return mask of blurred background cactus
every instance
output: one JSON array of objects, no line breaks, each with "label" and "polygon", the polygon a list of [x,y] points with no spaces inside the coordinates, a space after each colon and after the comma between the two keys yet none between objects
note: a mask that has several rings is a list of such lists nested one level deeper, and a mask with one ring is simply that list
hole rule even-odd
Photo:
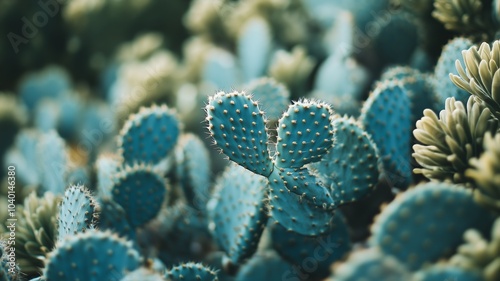
[{"label": "blurred background cactus", "polygon": [[[500,1],[470,0],[170,0],[124,1],[102,0],[0,1],[0,166],[0,280],[152,280],[156,281],[189,280],[295,280],[308,281],[331,280],[429,280],[500,281],[500,70]],[[13,228],[8,218],[18,219]]]}]

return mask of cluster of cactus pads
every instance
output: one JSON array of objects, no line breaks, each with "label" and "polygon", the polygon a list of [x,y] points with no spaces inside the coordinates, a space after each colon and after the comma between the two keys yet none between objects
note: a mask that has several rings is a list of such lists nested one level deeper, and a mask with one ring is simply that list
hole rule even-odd
[{"label": "cluster of cactus pads", "polygon": [[[19,56],[29,68],[39,68],[42,58],[31,66],[30,60],[40,55],[42,42],[50,42],[56,26],[64,23],[66,36],[48,54],[55,57],[61,50],[64,67],[49,67],[19,77],[18,96],[0,91],[0,156],[4,165],[0,174],[0,220],[8,221],[7,205],[11,200],[12,167],[15,167],[15,231],[0,225],[0,281],[56,281],[65,280],[118,281],[288,281],[404,281],[500,281],[500,39],[500,2],[480,0],[379,0],[375,1],[279,0],[232,0],[148,1],[70,0],[30,42],[23,45]],[[19,14],[18,3],[0,4],[0,22],[13,25],[6,13]],[[0,78],[0,88],[15,91],[10,82]],[[16,68],[10,74],[0,69],[0,77],[17,77]],[[0,42],[0,61],[9,61]],[[118,46],[113,40],[129,41]]]}]

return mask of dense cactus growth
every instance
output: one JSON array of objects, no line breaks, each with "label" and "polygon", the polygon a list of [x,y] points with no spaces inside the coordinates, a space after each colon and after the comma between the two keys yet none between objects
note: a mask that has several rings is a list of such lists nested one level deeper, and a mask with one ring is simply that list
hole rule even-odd
[{"label": "dense cactus growth", "polygon": [[0,177],[0,281],[88,280],[131,281],[219,280],[224,281],[379,281],[500,281],[499,239],[500,189],[500,1],[472,0],[157,0],[139,1],[87,0],[0,1]]}]

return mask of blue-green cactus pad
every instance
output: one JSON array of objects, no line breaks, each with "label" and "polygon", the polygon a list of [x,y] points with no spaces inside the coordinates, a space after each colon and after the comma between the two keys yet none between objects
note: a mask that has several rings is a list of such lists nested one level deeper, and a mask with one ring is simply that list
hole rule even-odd
[{"label": "blue-green cactus pad", "polygon": [[368,135],[354,119],[350,118],[346,118],[336,117],[332,122],[334,128],[335,144],[324,157],[323,156],[320,162],[311,164],[311,168],[323,185],[329,188],[333,201],[343,204],[353,202],[370,193],[375,187],[379,178],[381,168],[379,164],[379,155],[375,144]]},{"label": "blue-green cactus pad", "polygon": [[141,261],[139,254],[130,243],[108,232],[92,231],[88,231],[74,236],[69,236],[67,240],[62,241],[54,251],[49,254],[43,274],[45,281],[76,280],[101,281],[106,280],[119,280],[124,277],[126,273],[139,268]]},{"label": "blue-green cactus pad", "polygon": [[88,229],[94,227],[95,219],[97,216],[98,207],[94,199],[88,190],[88,189],[83,186],[80,185],[76,186],[71,186],[65,190],[64,196],[59,207],[58,226],[58,234],[57,238],[59,242],[66,238],[65,237],[73,235],[79,232],[84,232]]},{"label": "blue-green cactus pad", "polygon": [[113,185],[113,177],[117,174],[119,170],[120,164],[118,157],[114,157],[114,155],[108,155],[104,154],[104,155],[99,156],[95,162],[95,166],[97,179],[97,190],[99,197],[104,198],[111,198],[112,196],[111,192]]},{"label": "blue-green cactus pad", "polygon": [[307,100],[303,100],[293,103],[279,120],[277,131],[277,141],[276,154],[274,162],[277,167],[290,168],[297,168],[309,163],[317,162],[333,146],[333,128],[331,122],[331,118],[333,114],[332,110],[327,104],[315,101]]},{"label": "blue-green cactus pad", "polygon": [[240,269],[234,281],[278,280],[303,280],[297,278],[297,273],[293,269],[291,264],[286,261],[273,251],[263,251],[256,254],[244,265]]},{"label": "blue-green cactus pad", "polygon": [[410,280],[411,275],[402,264],[392,257],[385,255],[375,248],[371,248],[353,252],[349,257],[348,260],[338,266],[338,268],[335,268],[331,280],[342,281],[362,281],[366,280],[395,281]]},{"label": "blue-green cactus pad", "polygon": [[317,206],[328,208],[333,208],[335,204],[329,190],[325,187],[319,184],[314,176],[310,174],[307,168],[304,167],[299,169],[283,168],[276,168],[272,173],[277,173],[288,190],[300,196],[309,202]]},{"label": "blue-green cactus pad", "polygon": [[206,281],[218,281],[217,273],[211,269],[207,267],[202,264],[198,263],[188,262],[190,263],[184,263],[174,267],[171,269],[166,271],[165,276],[168,280],[175,281],[193,280]]},{"label": "blue-green cactus pad", "polygon": [[318,206],[296,194],[288,190],[276,169],[269,178],[269,202],[268,206],[270,210],[270,214],[273,219],[290,231],[294,231],[303,235],[312,236],[320,235],[328,232],[331,227],[333,216],[333,209],[326,206]]},{"label": "blue-green cactus pad", "polygon": [[231,164],[217,181],[214,192],[214,198],[208,203],[208,213],[212,232],[215,239],[219,245],[226,253],[229,259],[235,264],[240,263],[251,256],[255,252],[263,230],[267,222],[267,218],[265,203],[267,196],[267,180],[263,177],[253,173],[235,164]]},{"label": "blue-green cactus pad", "polygon": [[464,104],[466,104],[470,95],[468,92],[455,85],[450,78],[450,74],[458,75],[458,72],[456,68],[456,61],[458,60],[462,66],[465,63],[462,55],[462,51],[467,50],[474,45],[470,39],[463,37],[456,37],[444,46],[434,71],[434,79],[433,84],[435,93],[439,99],[436,109],[439,111],[445,108],[445,100],[450,97],[455,97],[455,99],[460,101]]},{"label": "blue-green cactus pad", "polygon": [[402,86],[407,90],[406,92],[411,102],[412,126],[423,116],[424,109],[430,108],[434,108],[437,102],[437,98],[434,92],[431,75],[422,73],[416,69],[408,67],[397,66],[388,69],[382,75],[382,80],[390,80],[392,79],[400,81]]},{"label": "blue-green cactus pad", "polygon": [[132,115],[124,125],[119,135],[119,144],[121,156],[127,165],[131,165],[138,162],[143,163],[156,164],[168,156],[176,144],[180,131],[180,124],[174,112],[165,105],[158,106],[154,105],[147,108],[141,108],[139,113]]},{"label": "blue-green cactus pad", "polygon": [[379,83],[364,104],[362,110],[360,120],[368,134],[370,134],[378,149],[383,161],[386,176],[393,185],[399,187],[405,187],[411,182],[412,178],[410,161],[411,157],[411,149],[410,145],[412,132],[411,115],[410,108],[411,104],[406,92],[399,82],[395,81],[384,81],[383,83]]},{"label": "blue-green cactus pad", "polygon": [[124,170],[117,174],[112,190],[113,200],[120,204],[125,211],[130,225],[134,228],[145,224],[151,220],[157,215],[161,208],[166,194],[167,188],[166,184],[160,175],[155,172],[150,166],[136,165],[131,167],[127,166]]},{"label": "blue-green cactus pad", "polygon": [[66,187],[65,178],[68,161],[68,155],[66,151],[66,142],[54,131],[47,132],[49,133],[42,134],[36,148],[38,170],[41,180],[41,184],[44,191],[50,191],[56,194],[63,194]]},{"label": "blue-green cactus pad", "polygon": [[203,209],[210,195],[210,162],[209,153],[201,139],[195,135],[189,133],[181,136],[178,144],[175,149],[176,173],[176,177],[182,188],[186,198],[191,205],[198,209]]},{"label": "blue-green cactus pad", "polygon": [[268,118],[272,120],[278,120],[286,109],[289,103],[290,93],[286,87],[272,78],[266,77],[251,82],[244,87],[245,91],[246,92],[251,95],[253,100],[257,101]]},{"label": "blue-green cactus pad", "polygon": [[269,24],[262,18],[257,16],[249,19],[247,21],[239,32],[237,43],[238,56],[241,64],[244,81],[249,81],[263,75],[266,70],[272,48],[272,35]]},{"label": "blue-green cactus pad", "polygon": [[415,273],[413,277],[412,281],[443,281],[447,280],[464,281],[484,281],[483,277],[482,277],[480,272],[469,270],[463,268],[446,265],[438,265],[432,267],[421,270]]},{"label": "blue-green cactus pad", "polygon": [[101,210],[98,221],[98,228],[102,230],[108,230],[113,232],[117,234],[121,237],[125,237],[129,240],[134,240],[136,237],[135,231],[130,224],[127,219],[127,215],[124,210],[119,204],[115,202],[110,198],[100,198],[99,205]]},{"label": "blue-green cactus pad", "polygon": [[328,233],[315,237],[310,237],[304,236],[292,231],[288,231],[278,223],[272,223],[269,228],[272,240],[272,247],[286,260],[293,264],[300,265],[314,253],[316,259],[317,267],[311,274],[319,278],[326,278],[329,274],[331,264],[342,259],[351,249],[351,244],[349,236],[349,230],[344,218],[338,210],[334,216],[331,228]]},{"label": "blue-green cactus pad", "polygon": [[252,100],[248,94],[236,92],[228,93],[220,92],[210,98],[206,109],[210,132],[215,141],[215,143],[229,159],[255,173],[268,177],[273,169],[273,165],[269,153],[267,145],[268,139],[264,114],[259,108],[258,103]]},{"label": "blue-green cactus pad", "polygon": [[178,202],[173,206],[163,209],[151,225],[160,236],[158,246],[159,252],[158,257],[168,266],[176,264],[188,260],[199,260],[204,254],[204,246],[208,244],[212,246],[213,240],[208,229],[208,223],[206,211],[200,211],[190,206],[183,202]]},{"label": "blue-green cactus pad", "polygon": [[395,257],[409,269],[416,270],[428,263],[432,263],[452,253],[462,242],[462,235],[469,227],[488,232],[493,220],[489,212],[478,205],[474,202],[472,191],[461,187],[442,183],[427,183],[408,190],[402,193],[393,201],[385,207],[373,225],[370,244],[379,248],[385,253]]},{"label": "blue-green cactus pad", "polygon": [[238,65],[236,57],[230,52],[222,48],[214,47],[207,53],[201,73],[203,82],[210,85],[215,90],[220,90],[229,91],[241,83],[241,72]]},{"label": "blue-green cactus pad", "polygon": [[8,165],[16,165],[16,173],[17,181],[24,185],[35,185],[39,184],[40,178],[38,171],[38,167],[32,163],[37,163],[37,143],[38,145],[40,135],[38,131],[33,129],[23,129],[17,134],[14,147],[7,151],[4,158],[4,163]]}]

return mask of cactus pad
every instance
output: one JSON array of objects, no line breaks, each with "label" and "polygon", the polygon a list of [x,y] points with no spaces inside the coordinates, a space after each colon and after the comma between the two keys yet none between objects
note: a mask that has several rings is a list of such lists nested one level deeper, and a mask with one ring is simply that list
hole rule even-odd
[{"label": "cactus pad", "polygon": [[99,217],[98,224],[99,229],[104,230],[109,230],[117,234],[121,237],[125,237],[129,240],[134,240],[136,237],[135,231],[130,224],[127,219],[127,215],[124,210],[120,205],[109,198],[102,198],[99,203],[101,210]]},{"label": "cactus pad", "polygon": [[165,276],[168,280],[177,281],[189,280],[210,281],[218,281],[217,273],[211,269],[199,263],[189,262],[176,266],[171,269],[166,271]]},{"label": "cactus pad", "polygon": [[253,172],[268,177],[272,171],[273,166],[267,146],[268,138],[264,114],[259,108],[258,102],[253,101],[247,94],[236,92],[228,93],[220,92],[210,98],[206,109],[210,132],[216,143],[225,155],[231,160]]},{"label": "cactus pad", "polygon": [[94,199],[88,190],[83,186],[70,186],[65,192],[64,197],[59,207],[58,228],[58,241],[62,241],[65,237],[73,235],[79,232],[84,232],[88,229],[94,227],[95,219],[97,216],[97,211],[98,207]]},{"label": "cactus pad", "polygon": [[131,167],[128,166],[116,176],[112,191],[113,196],[113,200],[120,204],[125,211],[130,225],[134,228],[143,225],[148,222],[156,216],[161,208],[164,200],[167,189],[166,185],[162,177],[155,172],[150,166],[140,165],[135,165]]},{"label": "cactus pad", "polygon": [[459,280],[468,281],[484,281],[484,280],[479,272],[458,267],[446,265],[436,265],[416,272],[411,280],[414,281],[433,281],[454,280],[461,281]]},{"label": "cactus pad", "polygon": [[267,280],[303,280],[293,278],[295,272],[292,268],[292,265],[283,259],[276,253],[273,251],[263,251],[256,254],[244,265],[240,269],[234,281],[244,281]]},{"label": "cactus pad", "polygon": [[224,250],[231,261],[235,264],[240,263],[255,253],[263,230],[267,222],[267,216],[264,204],[267,196],[267,182],[265,178],[256,174],[252,173],[237,165],[231,164],[217,181],[214,193],[214,198],[209,203],[208,212],[210,220],[213,226],[212,230],[215,238],[219,245]]},{"label": "cactus pad", "polygon": [[331,221],[333,217],[333,210],[324,206],[318,206],[296,194],[288,190],[276,169],[271,175],[269,179],[270,188],[269,189],[269,205],[270,213],[273,219],[290,231],[293,231],[303,235],[315,236],[327,233],[331,226]]},{"label": "cactus pad", "polygon": [[48,281],[71,280],[120,280],[126,273],[137,269],[140,265],[141,260],[137,251],[133,249],[131,243],[117,237],[109,232],[92,231],[88,231],[84,233],[80,233],[75,236],[69,236],[67,240],[62,241],[59,245],[49,256],[43,274],[44,280]]},{"label": "cactus pad", "polygon": [[137,162],[156,164],[165,158],[175,146],[180,132],[180,124],[174,112],[165,105],[159,106],[153,105],[152,107],[140,109],[139,113],[132,115],[124,125],[119,136],[119,144],[121,156],[126,164],[131,165]]},{"label": "cactus pad", "polygon": [[183,190],[185,196],[189,203],[198,209],[203,209],[209,196],[210,168],[210,161],[209,154],[203,142],[195,134],[186,134],[181,136],[178,145],[175,149],[176,167],[176,176]]},{"label": "cactus pad", "polygon": [[246,92],[252,95],[252,99],[258,102],[261,106],[267,117],[271,120],[277,120],[281,117],[282,113],[286,110],[289,103],[290,94],[286,87],[282,84],[276,81],[272,78],[267,77],[255,80],[248,84],[245,88]]},{"label": "cactus pad", "polygon": [[285,228],[278,224],[273,224],[269,227],[272,239],[272,246],[283,258],[293,264],[300,264],[314,253],[317,260],[317,267],[313,275],[319,278],[324,278],[328,276],[330,265],[337,261],[341,260],[351,249],[351,244],[349,236],[349,230],[344,218],[338,210],[334,216],[331,229],[323,235],[314,237],[307,237],[291,231],[287,231]]},{"label": "cactus pad", "polygon": [[408,159],[411,159],[410,143],[411,141],[411,130],[412,126],[411,122],[410,101],[405,90],[400,83],[393,81],[387,81],[383,83],[379,83],[364,104],[362,110],[360,120],[368,134],[370,134],[377,147],[382,158],[385,170],[385,175],[392,184],[398,187],[406,187],[412,180],[411,166]]},{"label": "cactus pad", "polygon": [[55,194],[63,194],[66,186],[65,183],[65,177],[68,161],[68,156],[66,150],[66,143],[55,131],[51,131],[42,135],[41,136],[36,148],[38,166],[43,190],[52,192]]},{"label": "cactus pad", "polygon": [[409,269],[415,270],[427,263],[431,263],[452,253],[462,241],[462,235],[465,230],[472,227],[485,231],[490,227],[493,220],[491,215],[473,201],[472,192],[457,186],[441,183],[427,183],[411,189],[401,194],[384,209],[374,223],[372,231],[371,245],[379,247],[385,253],[395,257]]},{"label": "cactus pad", "polygon": [[303,100],[290,105],[288,109],[279,120],[277,131],[277,143],[275,161],[276,167],[291,168],[297,168],[309,163],[317,162],[333,145],[333,128],[331,124],[331,118],[333,113],[329,105],[320,102],[307,100]]},{"label": "cactus pad", "polygon": [[341,204],[353,202],[372,192],[378,181],[381,168],[379,164],[379,158],[378,151],[375,144],[370,137],[360,126],[354,119],[342,118],[338,117],[333,120],[334,134],[336,141],[335,146],[324,156],[320,162],[312,164],[311,167],[317,177],[322,181],[324,186],[329,187],[333,200]]}]

